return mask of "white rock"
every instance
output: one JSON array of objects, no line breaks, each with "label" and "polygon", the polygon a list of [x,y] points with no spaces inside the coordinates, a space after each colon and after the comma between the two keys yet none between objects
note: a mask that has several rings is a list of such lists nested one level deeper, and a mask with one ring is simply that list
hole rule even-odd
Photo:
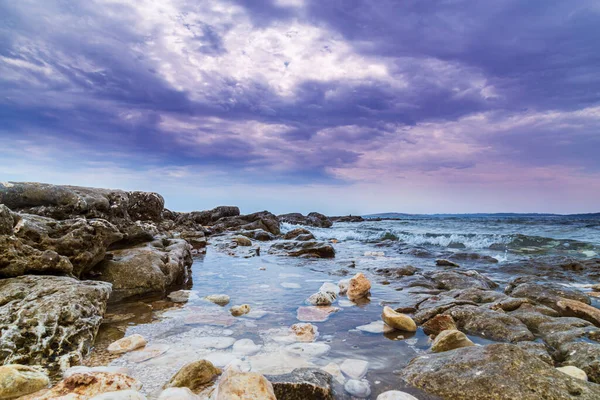
[{"label": "white rock", "polygon": [[215,349],[225,349],[231,347],[236,341],[236,339],[229,337],[198,337],[190,340],[190,344],[195,348],[208,349],[214,348]]},{"label": "white rock", "polygon": [[272,385],[263,375],[256,373],[248,372],[244,373],[229,369],[223,375],[219,381],[215,396],[215,400],[276,400]]},{"label": "white rock", "polygon": [[350,280],[348,279],[343,279],[345,280],[340,280],[338,284],[339,292],[340,295],[342,295],[346,294],[350,283]]},{"label": "white rock", "polygon": [[588,379],[586,372],[574,366],[564,366],[562,367],[557,367],[556,369],[562,372],[575,378],[587,381]]},{"label": "white rock", "polygon": [[307,299],[307,303],[311,305],[318,306],[328,306],[332,304],[336,299],[335,293],[331,292],[319,292],[312,295]]},{"label": "white rock", "polygon": [[120,391],[108,392],[92,397],[91,400],[147,400],[146,396],[134,390],[122,390]]},{"label": "white rock", "polygon": [[339,294],[340,290],[339,286],[331,282],[326,282],[324,283],[323,283],[319,290],[319,292],[331,292],[337,294],[335,295]]},{"label": "white rock", "polygon": [[344,388],[348,393],[355,397],[360,398],[367,398],[371,393],[370,384],[365,380],[360,380],[352,379],[345,382]]},{"label": "white rock", "polygon": [[107,349],[109,353],[114,354],[120,354],[128,352],[145,346],[147,343],[143,336],[135,334],[130,336],[120,339],[110,344]]},{"label": "white rock", "polygon": [[207,296],[206,295],[205,299],[215,304],[222,306],[229,304],[230,300],[230,296],[229,296],[225,294],[215,294]]},{"label": "white rock", "polygon": [[197,294],[190,290],[179,290],[169,293],[167,297],[172,301],[178,303],[183,303],[188,301],[189,300],[197,299],[198,298]]},{"label": "white rock", "polygon": [[367,373],[369,367],[369,363],[367,361],[355,359],[347,359],[341,364],[340,368],[343,373],[350,378],[359,380],[365,377]]},{"label": "white rock", "polygon": [[295,340],[302,342],[311,342],[315,341],[315,340],[318,335],[318,329],[315,325],[308,323],[298,323],[291,326],[290,329]]},{"label": "white rock", "polygon": [[315,358],[323,355],[329,352],[330,346],[324,343],[294,343],[296,344],[289,345],[285,347],[285,351],[289,354],[305,358]]},{"label": "white rock", "polygon": [[239,355],[244,355],[249,356],[258,353],[261,349],[263,345],[258,345],[254,343],[251,339],[240,339],[233,344],[233,352]]},{"label": "white rock", "polygon": [[380,394],[377,398],[377,400],[418,400],[417,398],[407,393],[399,391],[391,390],[393,391],[388,391]]},{"label": "white rock", "polygon": [[176,387],[178,388],[169,388],[161,392],[160,397],[159,395],[158,400],[201,400],[199,396],[195,395],[189,388],[184,388]]},{"label": "white rock", "polygon": [[366,325],[358,326],[356,329],[366,332],[371,333],[388,333],[394,331],[394,328],[391,327],[386,324],[382,321],[375,321],[371,323]]}]

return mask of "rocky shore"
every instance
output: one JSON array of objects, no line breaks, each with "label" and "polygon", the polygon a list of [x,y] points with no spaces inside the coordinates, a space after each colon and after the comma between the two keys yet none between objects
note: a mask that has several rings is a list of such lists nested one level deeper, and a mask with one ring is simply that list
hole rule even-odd
[{"label": "rocky shore", "polygon": [[[320,367],[303,360],[327,351],[328,344],[318,341],[319,323],[328,319],[329,315],[368,303],[375,285],[394,288],[399,297],[381,302],[381,318],[357,330],[380,334],[429,335],[429,347],[394,372],[404,385],[379,393],[376,399],[600,399],[600,312],[598,308],[600,260],[562,260],[559,264],[503,265],[497,268],[512,277],[504,283],[487,276],[482,266],[498,263],[494,258],[458,252],[429,266],[390,265],[362,270],[350,259],[329,273],[336,279],[325,283],[296,310],[299,322],[278,333],[272,346],[307,365],[284,373],[264,374],[247,367],[247,358],[261,350],[251,339],[213,338],[198,345],[234,349],[227,361],[200,359],[186,363],[150,395],[138,380],[116,364],[84,367],[91,350],[103,350],[114,357],[124,354],[150,358],[161,352],[161,344],[136,333],[106,344],[97,340],[100,324],[130,317],[105,311],[126,301],[154,296],[171,305],[184,304],[197,294],[191,288],[204,282],[193,282],[192,264],[205,253],[207,248],[236,259],[253,259],[266,255],[329,261],[336,258],[336,240],[318,240],[313,231],[332,228],[333,223],[362,222],[362,218],[353,216],[330,218],[320,213],[275,215],[266,211],[241,216],[238,207],[224,206],[206,211],[179,213],[164,208],[164,199],[156,193],[10,182],[0,184],[0,361],[0,399],[279,399],[325,399],[372,398],[373,384],[367,379],[368,363],[354,358]],[[236,320],[253,316],[260,319],[253,304],[230,304],[229,293],[213,293],[204,300],[224,311],[217,314],[206,307],[184,317],[230,326]],[[581,282],[578,287],[560,284],[574,278]],[[384,252],[369,252],[368,257],[380,257]],[[282,223],[298,226],[282,231]],[[479,266],[466,269],[463,264]]]}]

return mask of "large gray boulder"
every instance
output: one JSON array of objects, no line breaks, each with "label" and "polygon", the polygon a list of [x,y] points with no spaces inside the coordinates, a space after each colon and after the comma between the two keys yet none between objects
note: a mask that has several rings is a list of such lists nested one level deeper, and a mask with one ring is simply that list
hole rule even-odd
[{"label": "large gray boulder", "polygon": [[323,228],[327,228],[332,227],[333,223],[330,218],[322,214],[316,212],[312,212],[305,216],[299,213],[292,213],[280,215],[278,217],[281,222],[289,223],[289,224],[309,226]]},{"label": "large gray boulder", "polygon": [[65,370],[72,365],[80,364],[82,359],[93,343],[104,313],[111,290],[111,285],[103,282],[80,281],[67,277],[43,276],[23,276],[0,280],[0,364],[34,364],[43,365],[51,370]]},{"label": "large gray boulder", "polygon": [[113,287],[111,301],[116,301],[132,296],[156,293],[165,293],[168,288],[174,285],[185,285],[191,278],[190,268],[192,264],[191,246],[184,239],[168,239],[164,238],[138,246],[110,251],[105,259],[93,269],[90,274],[91,278],[111,283]]},{"label": "large gray boulder", "polygon": [[600,399],[600,385],[579,380],[561,372],[516,345],[508,344],[491,344],[493,345],[467,347],[441,353],[424,355],[414,358],[401,373],[401,377],[409,384],[441,398],[457,400],[540,400],[564,400],[576,398],[582,400]]}]

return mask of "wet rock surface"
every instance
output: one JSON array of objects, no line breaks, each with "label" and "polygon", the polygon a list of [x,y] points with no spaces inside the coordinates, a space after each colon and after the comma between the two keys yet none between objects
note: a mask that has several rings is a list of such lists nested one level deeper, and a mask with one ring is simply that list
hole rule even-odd
[{"label": "wet rock surface", "polygon": [[328,373],[319,369],[307,368],[297,369],[290,373],[285,375],[265,376],[272,384],[277,400],[336,400],[333,379],[333,377]]},{"label": "wet rock surface", "polygon": [[299,213],[292,213],[280,215],[278,217],[281,222],[283,222],[295,225],[302,225],[323,228],[330,228],[333,224],[329,217],[316,212],[312,212],[305,216]]}]

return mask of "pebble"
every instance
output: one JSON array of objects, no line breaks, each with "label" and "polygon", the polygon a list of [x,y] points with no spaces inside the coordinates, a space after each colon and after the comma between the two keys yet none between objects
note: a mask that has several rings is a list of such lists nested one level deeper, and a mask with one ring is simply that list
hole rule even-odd
[{"label": "pebble", "polygon": [[340,366],[341,371],[347,376],[352,379],[356,379],[359,380],[365,377],[367,373],[369,367],[369,363],[367,361],[355,359],[346,359]]},{"label": "pebble", "polygon": [[332,304],[336,299],[335,293],[331,292],[319,292],[312,295],[307,299],[307,303],[316,306],[328,306]]},{"label": "pebble", "polygon": [[289,354],[301,357],[310,358],[314,358],[319,357],[326,354],[330,351],[330,346],[326,344],[322,343],[294,343],[296,344],[289,345],[285,347],[285,351]]},{"label": "pebble", "polygon": [[147,343],[143,336],[137,334],[133,334],[133,335],[120,339],[110,344],[107,349],[109,353],[114,354],[120,354],[132,351],[139,348],[146,346]]},{"label": "pebble", "polygon": [[418,400],[417,398],[407,393],[399,391],[393,390],[392,391],[388,391],[380,394],[377,398],[377,400]]},{"label": "pebble", "polygon": [[355,397],[360,398],[366,398],[370,396],[371,392],[370,386],[367,380],[362,380],[350,379],[345,383],[344,388],[349,394]]},{"label": "pebble", "polygon": [[215,304],[222,306],[229,304],[230,300],[230,296],[229,296],[225,294],[215,294],[207,296],[206,295],[205,299]]},{"label": "pebble", "polygon": [[323,322],[327,320],[332,313],[339,311],[339,308],[330,306],[303,306],[298,308],[297,313],[297,320],[304,322]]},{"label": "pebble", "polygon": [[356,329],[366,332],[371,333],[386,333],[393,332],[394,330],[395,329],[386,324],[382,321],[374,321],[369,324],[365,325],[358,326]]},{"label": "pebble", "polygon": [[251,309],[249,305],[247,304],[243,304],[243,305],[231,307],[230,311],[231,315],[235,316],[236,317],[249,313]]}]

